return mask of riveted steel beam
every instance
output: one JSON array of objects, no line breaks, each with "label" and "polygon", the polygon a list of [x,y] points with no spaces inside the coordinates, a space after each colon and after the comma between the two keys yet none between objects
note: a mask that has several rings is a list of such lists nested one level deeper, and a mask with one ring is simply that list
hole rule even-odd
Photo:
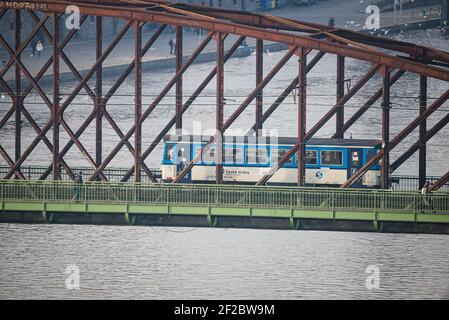
[{"label": "riveted steel beam", "polygon": [[306,106],[307,80],[307,56],[306,49],[300,47],[298,55],[299,59],[298,68],[298,134],[298,142],[297,161],[298,165],[297,176],[298,186],[305,186],[305,175],[306,171],[305,167],[306,153],[306,146],[305,142],[306,128],[306,118],[307,110]]},{"label": "riveted steel beam", "polygon": [[[369,71],[363,76],[349,92],[332,108],[308,131],[304,138],[304,142],[306,142],[316,134],[335,114],[338,110],[339,106],[347,102],[369,81],[374,75],[380,67],[379,64],[371,67]],[[257,182],[257,185],[264,185],[278,170],[281,167],[298,151],[299,144],[295,144],[283,158],[279,161],[277,166],[273,168]]]},{"label": "riveted steel beam", "polygon": [[[199,17],[186,16],[182,14],[153,11],[150,12],[142,8],[128,8],[100,5],[85,4],[79,3],[84,13],[91,15],[100,15],[126,19],[136,19],[142,21],[146,21],[193,28],[201,28],[207,30],[257,38],[262,40],[278,42],[293,46],[304,47],[309,49],[313,49],[361,60],[427,76],[437,79],[449,81],[449,71],[444,69],[426,65],[423,63],[412,61],[378,51],[371,50],[361,47],[356,47],[337,43],[308,36],[293,34],[281,31],[268,30],[260,27],[249,26],[237,24],[225,21],[221,19],[203,19]],[[48,11],[65,12],[68,2],[46,2]],[[438,53],[443,57],[449,56],[449,54],[442,51]]]},{"label": "riveted steel beam", "polygon": [[[162,100],[170,90],[176,83],[180,77],[188,68],[193,62],[212,39],[213,33],[211,33],[206,38],[195,51],[190,58],[168,83],[143,114],[142,113],[141,122],[143,122]],[[94,177],[98,170],[102,170],[113,158],[123,145],[135,131],[135,125],[122,137],[120,142],[116,145],[109,155],[105,159],[102,164],[92,175]],[[127,181],[131,175],[134,171],[134,169],[130,169],[130,171],[123,177],[122,181]],[[142,155],[142,162],[151,151],[147,149]]]},{"label": "riveted steel beam", "polygon": [[[193,103],[196,99],[216,75],[217,69],[215,66],[214,68],[203,81],[187,100],[184,104],[178,115],[175,114],[157,136],[151,144],[150,144],[142,155],[142,160],[146,159],[160,142],[163,138],[175,124],[178,117],[188,110],[188,109]],[[226,53],[224,59],[225,63],[232,56],[245,39],[244,37],[240,37]],[[206,38],[201,46],[192,54],[191,59],[197,57],[198,55],[212,38],[212,34]],[[134,171],[132,167],[129,172],[125,175],[122,181],[127,181]],[[185,66],[190,64],[186,62]]]},{"label": "riveted steel beam", "polygon": [[[256,97],[283,67],[295,53],[297,49],[296,47],[289,48],[289,50],[265,77],[261,83],[255,88],[243,102],[231,115],[226,121],[223,125],[221,130],[216,133],[219,134],[223,134]],[[190,162],[178,175],[173,181],[173,183],[177,183],[181,181],[185,176],[193,167],[197,161],[201,158],[203,154],[209,150],[213,141],[218,138],[214,136],[201,150]]]},{"label": "riveted steel beam", "polygon": [[436,100],[423,112],[408,125],[393,139],[389,142],[388,148],[384,148],[379,152],[360,169],[349,179],[340,187],[346,188],[351,186],[354,182],[364,174],[376,163],[384,156],[384,152],[389,152],[408,136],[417,127],[440,107],[449,99],[449,90],[444,93]]}]

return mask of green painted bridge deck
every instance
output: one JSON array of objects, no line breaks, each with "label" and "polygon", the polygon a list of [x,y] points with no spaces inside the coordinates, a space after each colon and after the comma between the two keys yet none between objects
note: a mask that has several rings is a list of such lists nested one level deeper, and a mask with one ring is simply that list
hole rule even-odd
[{"label": "green painted bridge deck", "polygon": [[301,229],[387,232],[442,233],[449,234],[449,192],[435,192],[426,195],[413,191],[347,189],[325,188],[267,187],[224,185],[137,184],[131,183],[90,182],[81,185],[60,181],[40,181],[0,180],[0,222],[9,223],[46,223],[171,226],[264,228],[275,229]]}]

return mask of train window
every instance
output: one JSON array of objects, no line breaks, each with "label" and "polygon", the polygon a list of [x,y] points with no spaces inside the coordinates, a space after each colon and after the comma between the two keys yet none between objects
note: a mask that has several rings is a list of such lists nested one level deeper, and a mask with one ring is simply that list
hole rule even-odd
[{"label": "train window", "polygon": [[360,152],[358,151],[353,151],[352,154],[352,161],[351,159],[352,166],[359,166],[360,164]]},{"label": "train window", "polygon": [[[289,150],[274,149],[270,149],[272,150],[271,156],[271,160],[272,164],[277,163],[279,163],[285,156],[289,151]],[[293,157],[292,157],[285,163],[289,164],[293,163]]]},{"label": "train window", "polygon": [[243,158],[242,149],[233,149],[227,148],[225,149],[224,150],[224,162],[227,163],[237,164],[243,162]]},{"label": "train window", "polygon": [[328,150],[330,151],[321,151],[321,164],[324,165],[341,165],[343,164],[342,157],[342,152],[340,151],[332,151]]},{"label": "train window", "polygon": [[[216,161],[215,156],[215,148],[216,147],[212,146],[205,152],[203,152],[201,159],[202,162],[205,163],[215,162]],[[197,147],[195,153],[195,157],[199,155],[201,151],[204,146],[202,147]]]},{"label": "train window", "polygon": [[173,144],[167,144],[166,148],[165,159],[165,160],[170,161],[174,161],[174,149],[175,145]]},{"label": "train window", "polygon": [[[377,149],[372,149],[368,151],[366,157],[366,162],[370,161],[371,159],[377,155],[378,151]],[[381,163],[381,161],[377,162],[377,165],[380,165]]]},{"label": "train window", "polygon": [[306,153],[306,164],[315,165],[317,164],[317,151],[311,150],[307,150]]},{"label": "train window", "polygon": [[263,164],[267,163],[267,149],[247,149],[246,156],[246,162],[255,164],[253,163]]},{"label": "train window", "polygon": [[215,147],[210,147],[202,156],[202,160],[206,162],[214,162],[216,161],[215,156],[216,158],[215,151]]},{"label": "train window", "polygon": [[367,153],[367,157],[366,161],[368,162],[370,160],[377,154],[377,150],[375,149],[371,149],[373,150],[369,150]]}]

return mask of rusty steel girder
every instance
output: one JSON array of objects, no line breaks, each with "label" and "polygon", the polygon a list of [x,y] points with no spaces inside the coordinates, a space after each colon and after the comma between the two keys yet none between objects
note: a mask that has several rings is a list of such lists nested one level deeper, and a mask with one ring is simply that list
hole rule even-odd
[{"label": "rusty steel girder", "polygon": [[[426,143],[449,122],[448,115],[427,132],[426,119],[448,99],[447,92],[427,107],[428,79],[449,81],[449,53],[444,51],[405,42],[373,36],[368,34],[269,15],[154,0],[49,0],[36,0],[29,2],[0,2],[0,20],[8,10],[14,9],[14,42],[12,46],[0,34],[0,44],[11,57],[0,71],[0,85],[5,93],[11,97],[12,105],[0,121],[0,129],[14,114],[15,132],[15,152],[12,158],[0,144],[0,155],[10,168],[4,178],[26,179],[21,171],[22,164],[41,140],[52,153],[52,162],[41,178],[61,179],[61,167],[74,179],[74,174],[63,158],[74,144],[94,170],[89,180],[106,180],[103,171],[124,145],[134,157],[134,164],[121,180],[126,182],[134,175],[136,183],[140,181],[143,172],[155,183],[155,178],[144,161],[173,127],[181,130],[183,123],[182,116],[211,81],[216,77],[216,129],[222,134],[255,99],[255,113],[253,129],[257,132],[291,92],[298,88],[298,143],[280,160],[278,168],[297,152],[300,161],[298,168],[298,185],[304,185],[304,159],[306,142],[332,118],[336,118],[334,138],[340,138],[382,96],[383,148],[379,154],[349,179],[342,187],[348,187],[368,170],[371,165],[382,159],[382,186],[388,187],[389,174],[419,150],[419,166],[420,186],[424,183],[426,168]],[[146,109],[142,110],[142,58],[168,25],[174,26],[176,31],[176,73]],[[246,38],[255,38],[256,76],[255,88],[228,119],[224,119],[224,65]],[[62,50],[77,31],[72,29],[64,39],[59,39],[58,18],[65,13],[67,5],[77,5],[81,12],[81,24],[90,16],[96,16],[96,61],[83,77]],[[337,55],[336,82],[336,103],[310,130],[306,131],[306,91],[307,73],[327,54]],[[406,72],[420,75],[420,115],[395,138],[390,139],[390,89]],[[103,94],[103,63],[131,27],[135,36],[134,59],[107,92]],[[107,108],[107,104],[133,70],[135,74],[134,126],[123,133]],[[183,75],[213,38],[216,42],[217,59],[215,67],[190,97],[183,103]],[[146,149],[142,144],[142,124],[175,86],[175,114]],[[22,52],[39,31],[54,45],[52,55],[34,78],[21,61]],[[276,100],[264,111],[263,90],[294,54],[299,58],[298,74]],[[77,130],[73,131],[63,117],[64,111],[83,89],[92,100],[93,110]],[[379,71],[383,76],[383,86],[345,122],[345,105]],[[23,100],[32,90],[36,91],[52,113],[51,120],[41,128],[27,110]],[[289,50],[273,69],[264,78],[263,67],[263,45],[267,42],[277,42],[287,45]],[[347,58],[360,60],[372,65],[367,73],[345,94],[345,62]],[[191,27],[209,31],[208,35],[188,59],[183,60],[182,29]],[[60,102],[60,89],[59,68],[61,58],[79,82],[65,100]],[[111,17],[125,20],[124,26],[106,48],[102,47],[103,28],[102,17]],[[390,166],[389,152],[416,127],[420,129],[419,140]],[[108,122],[121,141],[103,158],[103,146],[102,135],[103,121]],[[80,140],[80,136],[95,119],[96,152],[91,156]],[[22,135],[21,119],[23,115],[38,135],[24,151],[21,147]],[[39,80],[52,67],[53,97],[49,99],[39,84]],[[20,32],[21,19],[26,10],[36,23],[30,34],[23,38]],[[142,26],[148,22],[161,25],[146,43],[142,45]],[[196,156],[173,181],[178,183],[190,171],[197,161]],[[70,141],[60,149],[59,140],[60,126],[69,134]],[[238,39],[228,51],[224,51],[224,39],[230,35],[238,35]],[[10,68],[14,68],[15,77],[13,86],[3,78]],[[216,165],[216,183],[222,183],[223,167]],[[276,171],[275,167],[257,183],[264,185]],[[449,180],[447,173],[434,185],[435,189]],[[89,87],[88,82],[95,75],[95,90]],[[26,88],[22,88],[23,75],[30,83]],[[316,54],[306,65],[306,59],[313,50]],[[214,142],[210,141],[201,151],[199,157]],[[48,19],[52,22],[50,31],[46,26]],[[46,136],[52,129],[52,142]],[[35,11],[43,11],[43,16],[39,17]],[[134,136],[134,145],[129,142]]]},{"label": "rusty steel girder", "polygon": [[[286,19],[277,19],[271,16],[228,10],[220,10],[183,4],[160,1],[69,1],[59,0],[47,1],[38,0],[34,2],[45,4],[47,12],[54,12],[65,13],[67,5],[77,5],[80,9],[82,14],[113,17],[128,20],[134,20],[145,21],[184,27],[199,28],[206,30],[238,35],[287,44],[288,45],[313,49],[386,66],[442,80],[449,81],[449,72],[445,69],[402,58],[376,50],[382,48],[408,54],[412,57],[417,57],[428,63],[433,61],[447,63],[449,62],[449,53],[438,50],[398,41],[369,36],[358,32],[331,28],[320,25]],[[298,35],[297,31],[303,32],[308,31],[307,35]],[[316,38],[316,34],[321,34],[325,39]],[[289,29],[278,32],[283,26]],[[265,21],[271,21],[271,24],[265,25]],[[338,42],[329,41],[330,36],[332,41],[338,38]],[[295,32],[285,32],[292,31],[292,27]]]}]

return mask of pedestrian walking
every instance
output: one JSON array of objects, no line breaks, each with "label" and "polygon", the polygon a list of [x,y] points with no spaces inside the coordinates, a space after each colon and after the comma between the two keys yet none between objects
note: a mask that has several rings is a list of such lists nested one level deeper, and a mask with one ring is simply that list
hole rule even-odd
[{"label": "pedestrian walking", "polygon": [[80,171],[75,177],[75,183],[74,198],[77,202],[78,201],[80,200],[81,190],[83,182],[82,172]]},{"label": "pedestrian walking", "polygon": [[429,192],[430,192],[432,187],[432,183],[428,181],[426,181],[426,182],[421,190],[421,192],[423,196],[423,202],[422,200],[423,208],[421,209],[428,209],[432,210],[431,196],[430,198],[429,196]]},{"label": "pedestrian walking", "polygon": [[335,25],[335,18],[332,16],[331,16],[328,21],[328,26],[333,28]]},{"label": "pedestrian walking", "polygon": [[31,40],[30,44],[32,52],[31,55],[32,58],[35,55],[36,51],[36,47],[37,45],[36,40],[32,39],[34,40]]},{"label": "pedestrian walking", "polygon": [[36,50],[37,52],[39,57],[41,57],[41,53],[43,50],[44,49],[43,46],[42,42],[39,40],[36,46]]},{"label": "pedestrian walking", "polygon": [[449,27],[446,23],[441,29],[441,34],[446,37],[448,37],[449,35]]},{"label": "pedestrian walking", "polygon": [[173,38],[170,38],[169,43],[168,42],[170,49],[170,55],[173,55],[175,51],[175,42]]}]

